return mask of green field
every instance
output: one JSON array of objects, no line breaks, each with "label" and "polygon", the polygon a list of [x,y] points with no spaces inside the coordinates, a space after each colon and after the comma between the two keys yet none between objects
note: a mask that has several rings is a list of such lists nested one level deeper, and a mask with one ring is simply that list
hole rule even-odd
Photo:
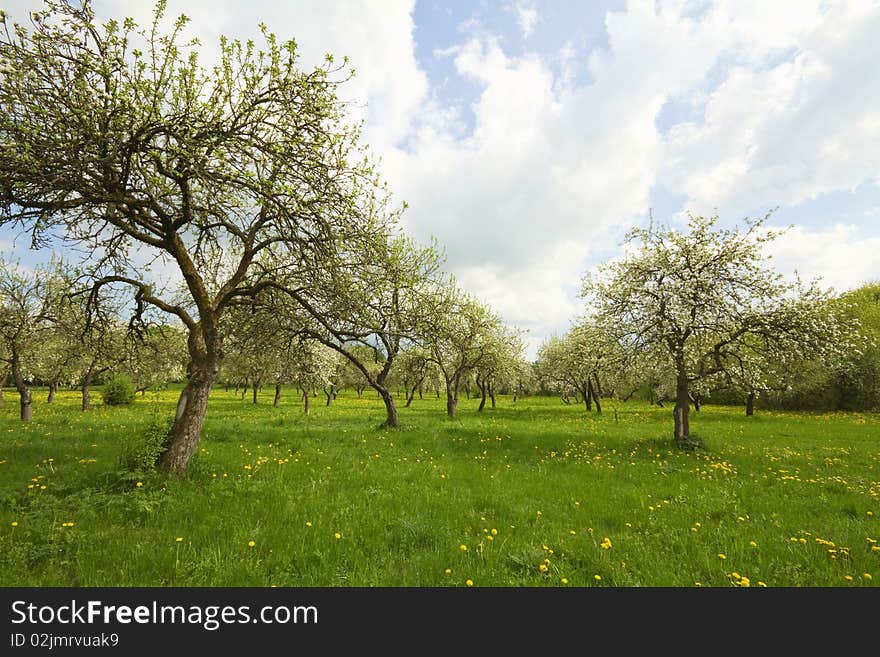
[{"label": "green field", "polygon": [[273,408],[268,390],[256,406],[220,389],[213,392],[200,448],[187,476],[179,480],[139,471],[130,463],[151,421],[172,416],[176,392],[148,395],[127,408],[97,405],[91,412],[80,412],[76,392],[62,393],[51,407],[38,390],[33,423],[17,421],[17,398],[7,390],[0,428],[0,584],[38,586],[468,586],[763,586],[868,586],[880,583],[880,415],[763,413],[747,419],[740,408],[709,406],[692,417],[692,428],[706,446],[695,453],[679,452],[671,444],[671,410],[631,403],[607,403],[601,418],[552,398],[499,399],[499,408],[476,414],[476,401],[461,399],[459,419],[446,419],[443,399],[416,400],[411,409],[402,409],[400,429],[378,429],[385,411],[374,395],[342,395],[329,409],[318,396],[307,418],[290,391],[279,408]]}]

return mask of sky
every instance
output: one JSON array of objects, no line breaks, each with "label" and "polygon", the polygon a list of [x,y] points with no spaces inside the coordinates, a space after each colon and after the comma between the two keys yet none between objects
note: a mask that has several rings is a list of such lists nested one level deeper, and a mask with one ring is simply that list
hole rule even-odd
[{"label": "sky", "polygon": [[[769,224],[792,227],[770,250],[777,268],[843,291],[880,275],[880,0],[841,2],[795,0],[641,1],[584,1],[294,0],[168,0],[169,14],[186,13],[209,56],[220,36],[255,38],[261,21],[280,37],[297,39],[305,66],[319,63],[325,53],[349,57],[357,75],[342,93],[365,124],[364,136],[397,200],[410,204],[402,220],[406,233],[425,243],[434,236],[445,250],[447,265],[462,287],[492,306],[506,322],[526,330],[529,357],[547,335],[564,333],[584,307],[577,295],[583,275],[619,253],[626,230],[649,220],[682,226],[686,213],[718,214],[726,226],[773,210]],[[137,0],[95,1],[98,16],[149,18],[150,3]],[[4,7],[14,20],[40,5],[32,0],[5,0]]]}]

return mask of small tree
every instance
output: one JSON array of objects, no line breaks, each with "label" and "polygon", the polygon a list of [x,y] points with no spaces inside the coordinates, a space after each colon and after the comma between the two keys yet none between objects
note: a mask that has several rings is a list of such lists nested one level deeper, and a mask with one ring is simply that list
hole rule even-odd
[{"label": "small tree", "polygon": [[718,218],[690,217],[687,232],[655,225],[630,231],[626,241],[635,245],[619,260],[605,266],[597,280],[585,280],[583,295],[593,302],[598,315],[609,326],[616,326],[620,342],[628,351],[650,351],[662,357],[672,372],[675,386],[674,438],[682,448],[692,448],[698,443],[691,438],[689,427],[690,394],[694,385],[756,359],[760,353],[772,360],[773,354],[792,349],[800,353],[826,353],[848,348],[844,328],[823,310],[828,296],[814,285],[804,289],[799,283],[787,283],[767,266],[762,247],[781,233],[763,228],[764,220],[747,220],[745,229],[716,229]]},{"label": "small tree", "polygon": [[47,332],[45,319],[50,272],[46,270],[27,270],[16,264],[0,259],[0,337],[4,348],[1,355],[8,365],[20,399],[20,417],[22,421],[30,421],[33,415],[32,394],[27,381],[35,360],[35,352]]}]

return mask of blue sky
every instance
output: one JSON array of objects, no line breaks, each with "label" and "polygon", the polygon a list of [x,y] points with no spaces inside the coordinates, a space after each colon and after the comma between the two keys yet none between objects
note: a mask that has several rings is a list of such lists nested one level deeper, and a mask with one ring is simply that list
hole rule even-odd
[{"label": "blue sky", "polygon": [[[764,3],[758,0],[591,2],[458,1],[297,1],[169,0],[170,14],[188,13],[209,54],[219,35],[255,37],[260,20],[281,36],[297,38],[307,65],[328,52],[349,56],[358,74],[344,94],[356,101],[367,139],[393,192],[411,205],[403,221],[408,232],[421,241],[435,236],[446,249],[449,267],[463,286],[492,305],[510,323],[528,329],[530,354],[547,334],[562,332],[583,308],[576,295],[583,273],[620,251],[620,239],[629,227],[646,221],[650,210],[657,220],[677,224],[686,212],[718,214],[728,224],[778,208],[770,223],[795,226],[771,250],[781,272],[823,277],[826,284],[842,290],[878,277],[880,270],[880,79],[875,70],[880,57],[880,1]],[[148,17],[150,4],[133,0],[95,3],[99,15]],[[29,0],[12,0],[5,9],[14,17],[39,4]]]}]

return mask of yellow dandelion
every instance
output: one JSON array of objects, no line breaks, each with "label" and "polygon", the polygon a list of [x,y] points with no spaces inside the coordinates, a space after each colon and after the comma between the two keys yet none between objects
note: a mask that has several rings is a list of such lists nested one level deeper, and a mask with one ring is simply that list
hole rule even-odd
[{"label": "yellow dandelion", "polygon": [[490,535],[488,535],[487,538],[489,541],[493,541],[494,540],[494,536]]},{"label": "yellow dandelion", "polygon": [[467,579],[466,581],[466,585],[469,587],[473,586],[474,584],[473,580],[471,579]]},{"label": "yellow dandelion", "polygon": [[463,544],[462,543],[459,547],[460,550],[464,552],[466,552],[468,549],[467,545]]},{"label": "yellow dandelion", "polygon": [[446,568],[444,572],[444,573],[448,575],[452,573],[452,569],[450,568]]},{"label": "yellow dandelion", "polygon": [[312,522],[310,521],[306,521],[305,524],[307,527],[311,527],[312,526]]},{"label": "yellow dandelion", "polygon": [[539,565],[539,571],[543,573],[548,571],[548,566],[545,564],[543,563]]},{"label": "yellow dandelion", "polygon": [[560,580],[563,585],[567,585],[569,582],[568,578],[562,577],[561,580]]},{"label": "yellow dandelion", "polygon": [[853,581],[853,577],[849,575],[847,575],[843,577],[845,578],[844,579],[849,582]]},{"label": "yellow dandelion", "polygon": [[576,531],[575,530],[571,530],[569,531],[570,535],[576,535]]},{"label": "yellow dandelion", "polygon": [[11,524],[11,526],[15,527],[19,525],[18,521],[12,521]]},{"label": "yellow dandelion", "polygon": [[139,480],[136,484],[136,487],[141,488],[139,487],[143,487],[143,483],[140,481]]},{"label": "yellow dandelion", "polygon": [[762,581],[758,581],[758,587],[766,588],[767,586],[767,584],[766,583]]},{"label": "yellow dandelion", "polygon": [[725,560],[728,557],[725,555],[726,554],[720,553],[717,555],[719,559]]},{"label": "yellow dandelion", "polygon": [[255,547],[256,543],[254,540],[249,540],[247,545],[249,546],[247,547]]},{"label": "yellow dandelion", "polygon": [[871,580],[873,579],[872,575],[869,573],[864,573],[863,576],[864,579]]},{"label": "yellow dandelion", "polygon": [[757,547],[758,545],[756,541],[753,540],[749,542],[749,545],[752,547]]},{"label": "yellow dandelion", "polygon": [[337,539],[337,540],[342,538],[342,534],[338,532],[334,533],[334,538]]},{"label": "yellow dandelion", "polygon": [[595,574],[594,576],[594,580],[598,582],[602,580],[602,578],[599,574]]},{"label": "yellow dandelion", "polygon": [[178,542],[178,543],[183,541],[184,540],[183,537],[177,537],[176,536],[175,541]]},{"label": "yellow dandelion", "polygon": [[694,584],[695,587],[702,587],[702,583],[698,581],[697,580]]},{"label": "yellow dandelion", "polygon": [[613,545],[609,537],[604,537],[603,541],[600,544],[600,548],[607,550],[607,549],[611,549]]},{"label": "yellow dandelion", "polygon": [[491,528],[491,533],[493,536],[497,536],[498,532],[499,531],[495,528],[493,528],[492,530]]}]

